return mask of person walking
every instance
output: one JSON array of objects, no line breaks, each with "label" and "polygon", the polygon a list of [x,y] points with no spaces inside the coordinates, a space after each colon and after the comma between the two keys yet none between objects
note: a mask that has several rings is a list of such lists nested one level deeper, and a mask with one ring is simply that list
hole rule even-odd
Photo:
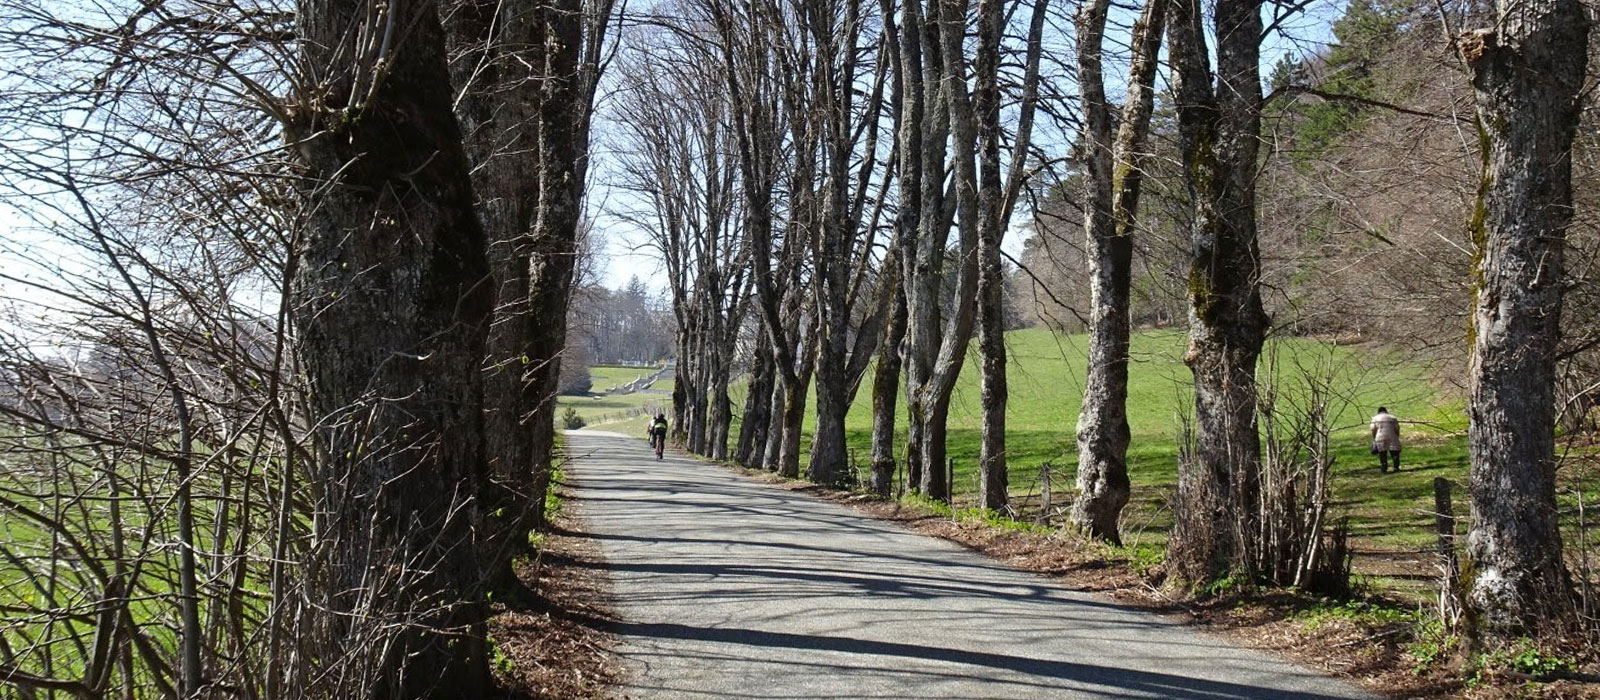
[{"label": "person walking", "polygon": [[1387,407],[1379,407],[1377,414],[1371,420],[1370,425],[1372,445],[1370,450],[1379,457],[1380,473],[1387,473],[1392,459],[1394,472],[1399,472],[1401,448],[1398,419],[1387,411]]}]

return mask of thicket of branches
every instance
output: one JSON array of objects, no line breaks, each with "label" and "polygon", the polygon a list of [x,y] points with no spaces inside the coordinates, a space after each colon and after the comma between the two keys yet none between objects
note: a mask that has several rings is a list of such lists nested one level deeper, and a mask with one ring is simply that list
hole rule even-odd
[{"label": "thicket of branches", "polygon": [[[17,0],[0,6],[0,48],[5,60],[0,171],[12,232],[3,241],[4,320],[0,322],[0,509],[3,513],[0,680],[8,697],[453,697],[490,692],[485,600],[527,592],[507,574],[540,519],[550,467],[549,443],[565,323],[577,247],[590,96],[605,56],[610,3],[501,3],[363,7],[349,2],[259,3],[218,2],[70,4]],[[508,260],[532,280],[497,288],[487,263]],[[511,399],[482,389],[496,376],[509,376]],[[520,200],[509,215],[495,192]],[[525,186],[508,193],[494,173]],[[488,344],[491,323],[507,346]],[[510,428],[483,431],[499,415]]]}]

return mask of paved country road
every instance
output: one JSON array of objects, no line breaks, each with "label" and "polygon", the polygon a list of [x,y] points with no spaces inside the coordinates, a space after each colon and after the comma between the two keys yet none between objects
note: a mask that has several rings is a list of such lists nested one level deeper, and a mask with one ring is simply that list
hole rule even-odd
[{"label": "paved country road", "polygon": [[1037,575],[1021,572],[939,539],[919,535],[806,495],[763,485],[719,467],[676,455],[658,463],[641,438],[575,430],[566,437],[573,482],[589,535],[599,540],[613,578],[621,655],[631,674],[621,692],[633,700],[732,698],[899,698],[910,699],[1133,698],[1307,700],[1374,698],[1351,684],[1223,641],[1094,595],[1068,591]]}]

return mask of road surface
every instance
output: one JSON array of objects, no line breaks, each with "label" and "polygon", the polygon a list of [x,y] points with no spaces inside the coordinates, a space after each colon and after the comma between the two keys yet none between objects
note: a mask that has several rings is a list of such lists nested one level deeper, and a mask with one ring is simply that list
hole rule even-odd
[{"label": "road surface", "polygon": [[588,533],[598,540],[612,574],[621,654],[631,673],[621,693],[635,700],[713,699],[886,698],[920,699],[1129,698],[1308,700],[1376,698],[1352,685],[1096,596],[1075,592],[958,547],[799,493],[762,485],[722,468],[672,453],[658,463],[642,438],[576,430],[566,437],[576,493]]}]

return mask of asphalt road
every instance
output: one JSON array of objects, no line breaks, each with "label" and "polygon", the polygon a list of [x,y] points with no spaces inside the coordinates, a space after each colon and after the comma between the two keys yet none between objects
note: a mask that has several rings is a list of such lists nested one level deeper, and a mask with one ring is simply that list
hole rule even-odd
[{"label": "asphalt road", "polygon": [[678,454],[658,463],[641,438],[586,431],[568,432],[567,449],[576,459],[570,470],[587,530],[599,540],[614,582],[622,655],[632,674],[622,694],[635,700],[730,698],[894,698],[917,699],[1130,698],[1314,700],[1375,697],[1357,687],[1090,594],[1068,591],[1037,575],[1021,572],[942,540],[923,536],[802,494],[773,488]]}]

